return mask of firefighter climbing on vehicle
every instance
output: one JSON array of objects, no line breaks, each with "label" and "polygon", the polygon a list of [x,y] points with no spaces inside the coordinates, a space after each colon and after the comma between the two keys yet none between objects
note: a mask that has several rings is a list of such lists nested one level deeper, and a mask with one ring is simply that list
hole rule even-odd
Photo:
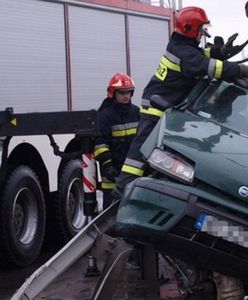
[{"label": "firefighter climbing on vehicle", "polygon": [[103,208],[105,209],[111,204],[112,200],[111,192],[115,185],[115,177],[117,177],[120,172],[132,141],[136,133],[139,119],[139,108],[135,105],[131,103],[131,99],[134,93],[135,87],[133,79],[125,73],[117,73],[110,79],[107,91],[107,97],[102,103],[99,109],[99,123],[101,136],[97,139],[94,150],[95,158],[99,161],[102,179],[101,188],[103,192]]},{"label": "firefighter climbing on vehicle", "polygon": [[[132,143],[120,174],[116,179],[116,186],[112,193],[114,198],[120,199],[127,184],[135,179],[144,175],[146,164],[140,152],[140,148],[159,120],[166,110],[181,103],[187,96],[198,81],[206,75],[211,79],[220,79],[238,84],[243,87],[248,88],[248,66],[226,60],[238,53],[233,45],[236,35],[232,36],[222,47],[214,47],[207,49],[203,49],[199,46],[202,36],[210,37],[205,27],[210,23],[206,13],[202,8],[196,7],[186,7],[175,14],[175,27],[166,49],[166,53],[163,55],[158,68],[146,86],[143,93],[140,112],[141,116],[138,127],[138,132]],[[247,42],[245,42],[239,49],[243,49]],[[240,296],[244,291],[240,290]]]},{"label": "firefighter climbing on vehicle", "polygon": [[174,31],[167,46],[166,52],[163,56],[156,71],[145,88],[143,93],[142,102],[140,110],[141,116],[139,123],[139,130],[131,146],[121,172],[117,179],[116,187],[112,193],[114,197],[120,198],[127,183],[144,174],[144,170],[146,165],[139,150],[143,143],[150,133],[166,109],[181,103],[187,96],[193,87],[202,77],[207,76],[211,79],[215,78],[225,80],[229,82],[235,82],[241,86],[248,87],[248,66],[233,62],[225,61],[232,56],[234,46],[232,45],[233,37],[222,47],[213,47],[209,49],[203,49],[198,46],[203,35],[208,35],[204,26],[210,24],[210,22],[204,10],[197,7],[186,7],[177,13],[175,17],[175,26]]}]

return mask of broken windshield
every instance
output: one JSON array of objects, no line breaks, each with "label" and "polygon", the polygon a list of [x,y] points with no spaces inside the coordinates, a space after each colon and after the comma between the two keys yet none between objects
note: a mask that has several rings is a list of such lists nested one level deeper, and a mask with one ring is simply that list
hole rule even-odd
[{"label": "broken windshield", "polygon": [[210,85],[208,89],[204,92],[196,102],[193,108],[194,113],[200,116],[217,121],[218,123],[222,123],[228,127],[246,134],[248,134],[248,99],[247,90],[238,87],[232,84],[223,81],[220,85],[216,84]]}]

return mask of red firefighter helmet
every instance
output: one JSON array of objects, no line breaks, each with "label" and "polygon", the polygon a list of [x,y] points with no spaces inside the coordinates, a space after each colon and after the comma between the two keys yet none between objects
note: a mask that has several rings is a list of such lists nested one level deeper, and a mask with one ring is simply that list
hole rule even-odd
[{"label": "red firefighter helmet", "polygon": [[115,92],[119,90],[128,90],[132,91],[131,96],[133,96],[134,88],[135,90],[135,85],[133,79],[129,76],[127,74],[123,73],[119,72],[121,73],[117,73],[110,79],[107,91],[108,91],[108,97],[112,98],[115,96]]},{"label": "red firefighter helmet", "polygon": [[198,7],[190,6],[192,7],[187,7],[180,10],[175,16],[175,26],[174,31],[185,36],[192,38],[196,38],[200,28],[205,24],[209,24],[210,22],[204,10]]}]

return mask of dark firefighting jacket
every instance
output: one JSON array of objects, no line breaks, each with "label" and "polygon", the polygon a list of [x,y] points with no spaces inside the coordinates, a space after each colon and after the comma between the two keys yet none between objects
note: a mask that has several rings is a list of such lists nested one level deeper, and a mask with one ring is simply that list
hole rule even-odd
[{"label": "dark firefighting jacket", "polygon": [[136,133],[139,119],[139,108],[135,105],[131,103],[127,104],[120,104],[114,100],[106,98],[103,102],[108,104],[99,111],[99,127],[101,136],[96,141],[94,150],[95,158],[99,161],[101,170],[102,176],[104,176],[104,169],[110,165],[111,165],[116,169],[119,174],[128,152],[132,141]]},{"label": "dark firefighting jacket", "polygon": [[211,78],[222,79],[229,82],[235,80],[239,74],[239,67],[237,63],[224,61],[220,59],[216,59],[216,53],[215,49],[206,49],[204,50],[198,46],[198,42],[194,39],[186,37],[174,32],[171,37],[167,47],[166,52],[162,57],[158,68],[145,88],[142,97],[143,98],[141,112],[147,114],[155,115],[160,118],[163,112],[156,111],[156,102],[150,101],[153,94],[160,95],[164,102],[164,110],[168,107],[176,105],[183,101],[201,77],[208,76]]},{"label": "dark firefighting jacket", "polygon": [[166,109],[181,103],[190,92],[196,83],[202,78],[206,76],[212,79],[222,79],[226,81],[234,81],[239,75],[240,70],[238,64],[233,62],[222,61],[220,54],[220,49],[211,48],[205,49],[200,48],[198,42],[194,39],[186,37],[174,32],[171,37],[166,49],[166,53],[162,57],[157,70],[148,83],[143,92],[141,107],[141,119],[139,125],[139,130],[135,139],[131,147],[122,169],[121,175],[117,179],[117,190],[123,191],[127,183],[139,176],[143,175],[146,164],[139,150],[141,146],[151,132],[158,120],[163,114]]}]

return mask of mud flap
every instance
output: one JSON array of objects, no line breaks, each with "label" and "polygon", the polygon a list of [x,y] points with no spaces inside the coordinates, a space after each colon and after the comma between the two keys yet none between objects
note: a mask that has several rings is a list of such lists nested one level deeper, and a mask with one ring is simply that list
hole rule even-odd
[{"label": "mud flap", "polygon": [[[101,247],[96,247],[100,249],[105,249],[105,252],[107,252],[107,258],[104,266],[95,287],[95,289],[91,300],[101,300],[112,299],[116,287],[122,273],[124,269],[129,256],[133,248],[132,246],[124,242],[123,240],[111,237],[103,234],[98,242],[101,243]],[[99,258],[99,254],[95,253],[93,255]],[[104,242],[106,246],[103,245]]]}]

